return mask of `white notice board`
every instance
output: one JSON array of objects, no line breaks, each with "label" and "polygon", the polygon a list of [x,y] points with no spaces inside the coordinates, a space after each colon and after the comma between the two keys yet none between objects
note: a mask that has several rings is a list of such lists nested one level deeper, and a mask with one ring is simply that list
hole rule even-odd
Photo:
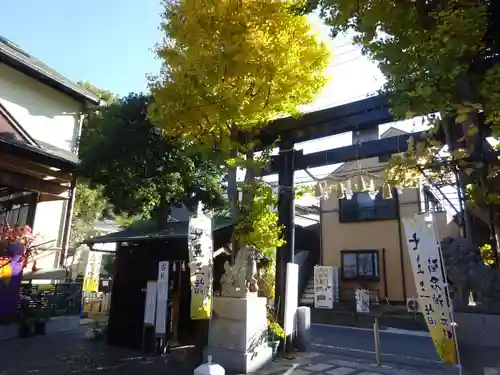
[{"label": "white notice board", "polygon": [[144,319],[144,324],[154,325],[155,321],[156,306],[157,292],[157,281],[147,281],[146,294],[145,308]]},{"label": "white notice board", "polygon": [[156,315],[155,334],[162,335],[166,333],[167,308],[169,287],[169,261],[163,261],[159,262],[159,266],[157,288],[157,296]]}]

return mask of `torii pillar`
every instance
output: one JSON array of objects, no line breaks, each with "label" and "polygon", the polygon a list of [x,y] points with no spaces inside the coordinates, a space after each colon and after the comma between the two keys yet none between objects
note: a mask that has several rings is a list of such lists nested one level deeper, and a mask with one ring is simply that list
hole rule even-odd
[{"label": "torii pillar", "polygon": [[279,225],[283,227],[283,237],[285,244],[277,249],[276,260],[275,306],[278,308],[278,321],[282,327],[284,327],[285,307],[286,263],[294,263],[295,241],[295,193],[294,180],[295,158],[298,153],[294,148],[294,141],[282,141],[279,146],[279,172],[278,219]]}]

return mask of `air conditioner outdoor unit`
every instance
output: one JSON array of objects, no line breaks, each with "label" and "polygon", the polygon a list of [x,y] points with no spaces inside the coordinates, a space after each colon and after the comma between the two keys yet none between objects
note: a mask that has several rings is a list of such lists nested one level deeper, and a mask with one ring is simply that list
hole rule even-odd
[{"label": "air conditioner outdoor unit", "polygon": [[419,303],[418,299],[415,297],[411,297],[413,298],[407,298],[406,304],[408,313],[409,312],[420,312]]}]

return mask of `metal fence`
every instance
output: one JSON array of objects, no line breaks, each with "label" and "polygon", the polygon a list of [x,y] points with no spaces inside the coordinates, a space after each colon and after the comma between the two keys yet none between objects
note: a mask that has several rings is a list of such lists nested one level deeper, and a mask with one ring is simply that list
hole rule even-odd
[{"label": "metal fence", "polygon": [[17,317],[20,317],[22,313],[26,312],[30,314],[35,314],[47,318],[59,316],[75,315],[79,315],[81,311],[82,293],[82,283],[60,283],[58,284],[34,285],[21,285],[20,294],[20,299],[17,311]]}]

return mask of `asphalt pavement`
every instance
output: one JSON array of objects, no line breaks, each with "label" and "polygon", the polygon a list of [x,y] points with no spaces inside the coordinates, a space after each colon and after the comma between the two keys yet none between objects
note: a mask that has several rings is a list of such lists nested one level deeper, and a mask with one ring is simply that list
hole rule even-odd
[{"label": "asphalt pavement", "polygon": [[[442,364],[436,352],[430,337],[425,332],[417,331],[388,331],[380,330],[380,350],[382,363],[411,365],[419,368],[440,369],[450,368]],[[317,352],[343,355],[357,358],[361,358],[375,361],[375,342],[373,330],[368,329],[339,326],[322,325],[312,324],[312,351]]]}]

